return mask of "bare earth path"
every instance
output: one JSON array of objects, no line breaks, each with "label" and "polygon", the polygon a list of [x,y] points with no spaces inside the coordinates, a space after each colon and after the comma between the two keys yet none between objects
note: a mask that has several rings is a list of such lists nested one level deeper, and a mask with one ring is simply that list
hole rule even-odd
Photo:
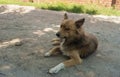
[{"label": "bare earth path", "polygon": [[58,29],[63,17],[64,12],[60,12],[44,10],[36,9],[32,7],[27,7],[17,6],[13,7],[12,5],[7,6],[5,5],[0,5],[0,77],[120,77],[120,17],[116,17],[112,16],[113,17],[101,16],[92,16],[84,14],[82,14],[68,13],[69,17],[78,20],[76,19],[83,18],[83,16],[86,20],[85,25],[84,23],[85,30],[96,35],[99,41],[99,46],[97,52],[90,56],[89,58],[85,59],[81,65],[77,65],[75,66],[61,71],[57,74],[52,75],[47,73],[48,69],[65,60],[66,60],[66,58],[61,56],[57,56],[46,58],[42,55],[46,52],[52,47],[50,40],[55,37],[55,33]]}]

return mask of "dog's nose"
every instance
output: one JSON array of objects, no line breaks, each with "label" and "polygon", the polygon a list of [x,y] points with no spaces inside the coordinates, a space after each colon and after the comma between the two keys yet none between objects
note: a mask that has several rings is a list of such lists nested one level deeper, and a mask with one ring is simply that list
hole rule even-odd
[{"label": "dog's nose", "polygon": [[60,37],[60,33],[58,31],[56,34],[57,37]]}]

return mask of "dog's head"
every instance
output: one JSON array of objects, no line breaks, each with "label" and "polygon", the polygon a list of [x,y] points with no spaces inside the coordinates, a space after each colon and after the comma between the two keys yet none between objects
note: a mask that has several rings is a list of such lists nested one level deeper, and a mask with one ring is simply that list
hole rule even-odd
[{"label": "dog's head", "polygon": [[61,24],[60,27],[59,31],[56,33],[56,36],[60,38],[72,38],[80,36],[82,36],[84,32],[82,28],[82,26],[85,20],[84,18],[82,19],[80,19],[76,21],[68,19],[68,17],[66,13],[64,15],[64,19]]}]

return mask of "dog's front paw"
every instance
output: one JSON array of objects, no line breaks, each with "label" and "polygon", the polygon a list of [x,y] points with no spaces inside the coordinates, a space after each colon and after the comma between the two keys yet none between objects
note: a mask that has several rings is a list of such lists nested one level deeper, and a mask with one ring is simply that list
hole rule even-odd
[{"label": "dog's front paw", "polygon": [[43,55],[46,57],[47,57],[51,56],[50,52],[47,52]]},{"label": "dog's front paw", "polygon": [[55,38],[51,40],[51,42],[58,41],[60,41],[60,38]]},{"label": "dog's front paw", "polygon": [[52,42],[52,45],[55,46],[60,45],[60,41],[56,41]]},{"label": "dog's front paw", "polygon": [[49,70],[49,73],[57,73],[62,69],[64,69],[64,65],[65,64],[62,63],[58,64],[58,65],[54,67]]},{"label": "dog's front paw", "polygon": [[58,69],[53,67],[53,69],[52,67],[49,71],[49,73],[57,73],[59,70]]}]

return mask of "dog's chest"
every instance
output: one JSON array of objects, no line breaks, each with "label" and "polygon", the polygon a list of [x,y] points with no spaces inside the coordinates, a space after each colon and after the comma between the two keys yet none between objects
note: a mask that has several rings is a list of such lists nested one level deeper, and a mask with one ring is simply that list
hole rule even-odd
[{"label": "dog's chest", "polygon": [[69,52],[67,50],[66,52],[66,47],[64,45],[65,39],[63,39],[60,45],[61,53],[62,51],[63,55],[69,56]]}]

